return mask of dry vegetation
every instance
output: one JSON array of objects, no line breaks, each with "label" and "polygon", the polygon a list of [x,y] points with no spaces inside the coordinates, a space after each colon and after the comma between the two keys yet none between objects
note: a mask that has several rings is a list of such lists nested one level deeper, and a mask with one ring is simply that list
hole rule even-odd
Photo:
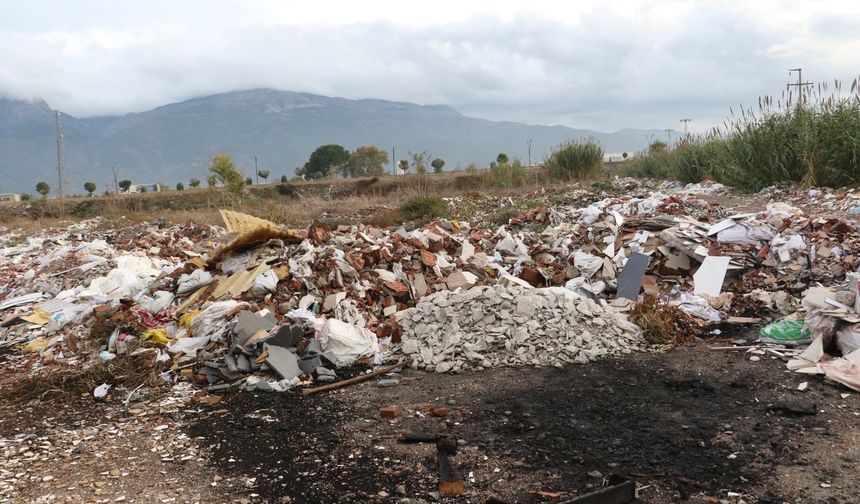
[{"label": "dry vegetation", "polygon": [[174,223],[193,223],[207,225],[221,225],[218,209],[229,208],[259,216],[287,226],[301,228],[323,215],[335,223],[363,223],[391,226],[407,221],[446,216],[441,198],[481,195],[506,196],[519,194],[547,187],[547,179],[537,170],[527,170],[526,176],[511,180],[499,176],[499,171],[486,170],[473,172],[451,172],[401,176],[390,176],[267,184],[248,187],[244,197],[238,199],[220,191],[202,188],[152,193],[67,198],[63,200],[35,200],[24,203],[4,204],[0,213],[0,226],[35,232],[68,221],[74,221],[99,216],[111,221],[137,222],[161,219]]}]

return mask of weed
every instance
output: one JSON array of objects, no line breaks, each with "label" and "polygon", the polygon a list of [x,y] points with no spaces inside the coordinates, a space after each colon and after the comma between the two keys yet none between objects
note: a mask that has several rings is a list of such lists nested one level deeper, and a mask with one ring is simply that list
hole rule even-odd
[{"label": "weed", "polygon": [[400,207],[400,212],[404,220],[428,221],[434,218],[442,217],[446,217],[450,215],[450,210],[446,202],[440,196],[424,196],[410,199],[403,203]]},{"label": "weed", "polygon": [[603,150],[599,144],[592,140],[582,142],[574,141],[565,143],[556,148],[543,164],[545,170],[550,177],[555,179],[570,180],[586,178],[599,174],[602,168]]},{"label": "weed", "polygon": [[698,331],[699,327],[696,321],[688,314],[676,306],[672,305],[659,303],[656,298],[650,297],[633,305],[630,314],[630,320],[642,328],[644,337],[649,343],[656,344],[680,345],[691,344],[695,341],[695,335]]}]

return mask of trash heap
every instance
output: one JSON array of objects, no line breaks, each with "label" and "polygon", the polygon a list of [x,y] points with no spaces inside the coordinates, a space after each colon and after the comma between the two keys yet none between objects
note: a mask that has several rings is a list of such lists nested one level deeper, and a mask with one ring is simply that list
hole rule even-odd
[{"label": "trash heap", "polygon": [[[626,310],[643,295],[657,297],[706,322],[756,323],[763,317],[794,313],[800,293],[817,284],[836,286],[860,266],[856,225],[834,215],[815,217],[780,201],[762,202],[760,212],[730,214],[713,199],[726,191],[719,183],[650,185],[630,179],[617,179],[611,191],[577,188],[524,196],[549,198],[547,206],[531,207],[493,230],[456,219],[439,219],[422,226],[329,225],[318,220],[305,230],[288,229],[249,215],[223,210],[224,228],[156,222],[116,227],[96,218],[36,236],[0,233],[0,337],[3,365],[0,382],[45,371],[78,369],[130,358],[145,361],[156,374],[150,385],[192,381],[211,390],[241,387],[273,391],[341,379],[352,363],[376,364],[405,352],[418,368],[457,371],[504,365],[557,365],[635,349],[643,343],[618,310]],[[504,204],[512,208],[518,203],[509,197]]]},{"label": "trash heap", "polygon": [[530,289],[519,286],[508,287],[497,285],[490,287],[476,287],[460,292],[440,291],[421,299],[416,306],[398,314],[399,323],[404,330],[402,351],[412,358],[413,367],[441,373],[450,371],[457,372],[503,366],[560,366],[570,363],[586,363],[601,357],[640,350],[644,347],[639,328],[627,320],[626,316],[606,305],[581,296],[567,289],[558,287]]},{"label": "trash heap", "polygon": [[799,373],[824,375],[828,379],[860,392],[860,297],[857,292],[860,285],[860,273],[849,273],[847,283],[833,288],[813,287],[805,292],[802,303],[803,310],[763,328],[761,332],[761,341],[786,347],[807,347],[801,351],[787,352],[792,358],[786,364],[788,369]]}]

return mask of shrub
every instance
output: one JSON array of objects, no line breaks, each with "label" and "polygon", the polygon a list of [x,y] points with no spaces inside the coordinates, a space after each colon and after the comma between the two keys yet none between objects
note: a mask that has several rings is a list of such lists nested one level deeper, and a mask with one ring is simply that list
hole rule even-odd
[{"label": "shrub", "polygon": [[183,191],[184,189],[185,188],[183,183],[180,182],[176,184],[176,190],[179,191]]},{"label": "shrub", "polygon": [[286,182],[282,182],[277,186],[277,190],[279,194],[286,196],[294,196],[296,192],[295,188],[291,184]]},{"label": "shrub", "polygon": [[557,147],[545,161],[543,165],[548,175],[552,178],[570,180],[584,178],[598,175],[602,169],[603,149],[598,143],[590,140],[583,142],[574,141],[564,143]]},{"label": "shrub", "polygon": [[526,171],[519,160],[515,159],[513,163],[493,164],[490,170],[492,185],[496,186],[513,187],[517,187],[523,185],[526,179]]},{"label": "shrub", "polygon": [[441,197],[435,196],[426,196],[409,199],[400,206],[401,217],[406,220],[410,220],[425,221],[440,217],[446,217],[450,215],[450,211],[448,205]]}]

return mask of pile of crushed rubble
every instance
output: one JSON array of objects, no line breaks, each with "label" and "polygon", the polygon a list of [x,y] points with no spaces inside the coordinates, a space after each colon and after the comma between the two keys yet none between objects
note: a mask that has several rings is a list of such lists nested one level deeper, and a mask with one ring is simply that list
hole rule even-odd
[{"label": "pile of crushed rubble", "polygon": [[604,356],[640,350],[644,345],[639,328],[627,320],[626,316],[607,306],[563,288],[529,289],[497,285],[492,287],[477,287],[461,292],[441,291],[421,299],[416,307],[400,312],[398,319],[405,332],[402,341],[402,351],[413,359],[413,366],[435,372],[461,371],[502,366],[561,366],[568,363],[585,363]]}]

